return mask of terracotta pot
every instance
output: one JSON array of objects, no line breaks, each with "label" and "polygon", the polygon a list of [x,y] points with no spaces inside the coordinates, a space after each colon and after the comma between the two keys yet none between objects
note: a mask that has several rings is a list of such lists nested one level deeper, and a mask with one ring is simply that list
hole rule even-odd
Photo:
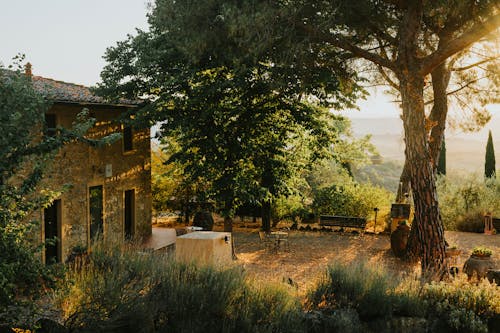
[{"label": "terracotta pot", "polygon": [[410,228],[406,225],[402,224],[403,225],[399,225],[397,229],[391,234],[391,248],[394,254],[398,257],[404,257],[406,254],[408,238],[410,232]]},{"label": "terracotta pot", "polygon": [[466,261],[463,268],[463,272],[466,273],[469,279],[476,275],[478,279],[484,278],[489,270],[494,268],[494,263],[491,257],[492,256],[471,255]]},{"label": "terracotta pot", "polygon": [[455,257],[460,255],[461,254],[461,250],[457,249],[446,249],[445,254],[445,256],[449,258],[450,257]]},{"label": "terracotta pot", "polygon": [[499,287],[500,285],[500,270],[496,269],[498,270],[491,269],[490,271],[489,269],[486,275],[486,276],[491,283],[495,282]]}]

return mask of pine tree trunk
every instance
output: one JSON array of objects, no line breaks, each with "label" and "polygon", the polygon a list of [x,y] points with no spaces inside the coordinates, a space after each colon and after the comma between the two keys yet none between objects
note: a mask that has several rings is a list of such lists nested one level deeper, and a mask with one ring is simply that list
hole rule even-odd
[{"label": "pine tree trunk", "polygon": [[[429,116],[429,120],[427,123],[427,130],[430,130],[430,136],[429,141],[432,161],[434,170],[437,170],[437,164],[440,154],[446,126],[446,121],[448,108],[446,91],[450,80],[451,73],[446,64],[444,63],[437,67],[431,74],[433,87],[433,107]],[[396,202],[401,203],[405,201],[405,194],[410,193],[410,173],[408,160],[406,160],[400,178],[400,186],[399,186],[396,198]]]},{"label": "pine tree trunk", "polygon": [[[437,173],[437,165],[444,137],[444,133],[446,126],[446,120],[448,108],[446,92],[450,77],[450,72],[444,62],[437,67],[431,74],[433,85],[433,91],[434,103],[428,120],[424,120],[425,135],[429,142],[429,159],[434,175]],[[412,228],[410,234],[408,244],[407,254],[410,260],[415,260],[421,257],[422,251],[417,228]],[[408,170],[403,170],[409,173],[409,163],[405,162],[405,167],[408,166]],[[440,215],[438,220],[442,221]],[[405,179],[409,178],[407,174]]]},{"label": "pine tree trunk", "polygon": [[433,162],[431,155],[424,111],[423,93],[424,81],[418,74],[408,71],[400,76],[400,90],[402,95],[403,113],[402,117],[405,131],[406,148],[405,153],[409,171],[414,204],[415,214],[412,226],[413,239],[410,238],[409,250],[420,257],[423,275],[430,275],[440,278],[445,269],[445,252],[444,231],[439,211]]},{"label": "pine tree trunk", "polygon": [[430,132],[429,143],[431,155],[431,159],[434,170],[436,171],[443,142],[447,116],[448,107],[447,100],[447,89],[451,74],[450,70],[447,67],[446,62],[436,67],[431,74],[433,87],[433,107],[429,116],[428,130],[430,126]]},{"label": "pine tree trunk", "polygon": [[402,172],[400,176],[400,181],[399,186],[397,191],[396,200],[397,203],[404,203],[406,200],[406,196],[409,195],[410,191],[410,165],[409,161],[405,158],[405,163]]}]

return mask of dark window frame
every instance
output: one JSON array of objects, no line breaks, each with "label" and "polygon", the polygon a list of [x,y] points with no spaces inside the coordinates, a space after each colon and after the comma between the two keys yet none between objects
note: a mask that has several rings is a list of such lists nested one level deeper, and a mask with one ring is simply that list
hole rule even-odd
[{"label": "dark window frame", "polygon": [[54,113],[46,113],[45,116],[44,120],[45,124],[44,131],[45,136],[50,137],[55,137],[58,133],[57,127],[58,123],[58,118],[56,114]]},{"label": "dark window frame", "polygon": [[136,223],[135,218],[136,192],[135,188],[124,190],[124,235],[126,240],[132,239],[135,235],[135,225]]},{"label": "dark window frame", "polygon": [[122,129],[122,142],[123,152],[129,152],[134,151],[134,144],[133,140],[134,132],[132,127],[130,126],[123,126]]}]

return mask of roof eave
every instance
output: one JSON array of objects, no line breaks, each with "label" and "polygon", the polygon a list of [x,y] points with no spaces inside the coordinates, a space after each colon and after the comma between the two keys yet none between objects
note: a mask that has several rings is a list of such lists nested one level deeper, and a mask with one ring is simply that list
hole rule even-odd
[{"label": "roof eave", "polygon": [[145,104],[146,103],[136,104],[114,103],[91,102],[76,101],[66,100],[52,100],[48,99],[55,104],[67,104],[85,106],[101,106],[118,107],[133,108],[137,108]]}]

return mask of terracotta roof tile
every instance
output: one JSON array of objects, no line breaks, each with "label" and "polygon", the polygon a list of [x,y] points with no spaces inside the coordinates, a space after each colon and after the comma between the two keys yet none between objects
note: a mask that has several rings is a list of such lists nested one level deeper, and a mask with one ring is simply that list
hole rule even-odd
[{"label": "terracotta roof tile", "polygon": [[[89,87],[81,85],[59,81],[39,76],[32,76],[32,82],[35,89],[41,94],[47,98],[60,103],[96,104],[120,106],[135,106],[140,105],[143,101],[137,100],[120,99],[119,101],[115,102],[108,101],[103,98],[92,93]],[[7,78],[12,75],[15,75],[16,72],[6,69],[0,67],[0,75]]]},{"label": "terracotta roof tile", "polygon": [[34,86],[37,91],[48,98],[53,100],[56,102],[79,103],[83,104],[87,103],[92,104],[117,105],[131,106],[141,104],[141,101],[135,101],[122,99],[117,102],[111,102],[107,101],[101,97],[93,94],[89,88],[85,86],[51,79],[33,75],[32,80]]}]

